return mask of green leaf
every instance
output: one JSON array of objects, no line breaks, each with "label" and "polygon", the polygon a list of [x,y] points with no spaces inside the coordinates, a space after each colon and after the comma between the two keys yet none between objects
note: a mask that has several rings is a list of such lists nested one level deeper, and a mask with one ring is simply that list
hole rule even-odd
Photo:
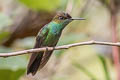
[{"label": "green leaf", "polygon": [[26,56],[15,56],[15,57],[1,58],[0,59],[0,80],[18,80],[20,77],[21,76],[25,73],[26,69],[27,60]]},{"label": "green leaf", "polygon": [[25,69],[20,69],[15,71],[8,69],[0,69],[0,80],[19,80],[20,76],[21,76],[25,73]]},{"label": "green leaf", "polygon": [[6,69],[15,70],[13,71],[23,68],[25,69],[27,64],[27,60],[26,56],[15,56],[15,57],[1,58],[0,59],[0,69]]},{"label": "green leaf", "polygon": [[35,10],[54,10],[59,6],[60,0],[20,0],[20,2],[21,2],[30,8],[34,9]]},{"label": "green leaf", "polygon": [[107,66],[106,60],[105,57],[99,54],[97,55],[100,60],[101,61],[104,72],[106,80],[111,80]]},{"label": "green leaf", "polygon": [[110,2],[110,0],[98,0],[102,2],[102,4],[109,8]]},{"label": "green leaf", "polygon": [[5,39],[7,38],[5,37],[9,37],[10,33],[11,32],[0,32],[0,44],[2,40],[3,41]]}]

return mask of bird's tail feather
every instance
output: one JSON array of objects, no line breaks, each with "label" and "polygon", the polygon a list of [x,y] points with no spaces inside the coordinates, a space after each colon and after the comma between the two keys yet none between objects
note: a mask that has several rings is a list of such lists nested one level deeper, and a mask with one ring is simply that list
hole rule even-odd
[{"label": "bird's tail feather", "polygon": [[53,51],[46,51],[48,52],[35,53],[33,53],[30,59],[27,70],[27,74],[32,73],[32,75],[35,75],[38,69],[38,68],[42,69],[48,61]]},{"label": "bird's tail feather", "polygon": [[40,65],[42,59],[43,53],[38,54],[40,53],[33,53],[30,59],[27,69],[27,74],[32,73],[32,75],[35,75]]}]

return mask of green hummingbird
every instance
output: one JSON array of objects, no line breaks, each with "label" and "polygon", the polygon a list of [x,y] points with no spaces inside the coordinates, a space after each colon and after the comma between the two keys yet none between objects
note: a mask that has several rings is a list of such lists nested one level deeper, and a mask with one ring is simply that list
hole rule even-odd
[{"label": "green hummingbird", "polygon": [[[58,12],[54,18],[53,18],[51,22],[44,26],[39,32],[36,38],[36,42],[34,48],[48,47],[52,47],[56,46],[57,43],[60,37],[63,30],[71,21],[76,20],[84,20],[84,18],[72,18],[68,13],[64,12]],[[27,69],[27,74],[32,73],[30,74],[35,75],[38,69],[39,67],[39,69],[43,68],[49,59],[53,51],[44,51],[46,52],[32,53]]]}]

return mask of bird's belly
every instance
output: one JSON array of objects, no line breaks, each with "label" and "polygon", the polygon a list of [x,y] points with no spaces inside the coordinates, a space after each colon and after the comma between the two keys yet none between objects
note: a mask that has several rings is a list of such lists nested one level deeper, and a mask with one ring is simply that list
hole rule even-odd
[{"label": "bird's belly", "polygon": [[44,45],[49,46],[55,46],[58,41],[60,36],[57,34],[49,34],[45,40],[44,43]]}]

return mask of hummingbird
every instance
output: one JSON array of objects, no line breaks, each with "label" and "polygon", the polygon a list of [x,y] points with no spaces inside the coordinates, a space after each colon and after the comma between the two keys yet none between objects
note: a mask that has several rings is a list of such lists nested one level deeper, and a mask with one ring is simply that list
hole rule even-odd
[{"label": "hummingbird", "polygon": [[[36,38],[36,42],[34,48],[49,47],[55,47],[60,37],[63,30],[68,24],[74,20],[86,20],[83,18],[72,18],[68,13],[64,12],[58,12],[52,20],[52,21],[47,24],[41,29],[40,30],[38,33],[37,37]],[[43,52],[32,53],[30,60],[27,67],[27,74],[31,74],[30,73],[34,76],[36,73],[38,69],[42,69],[48,61],[53,51],[54,50],[50,51],[47,51],[47,50]]]}]

